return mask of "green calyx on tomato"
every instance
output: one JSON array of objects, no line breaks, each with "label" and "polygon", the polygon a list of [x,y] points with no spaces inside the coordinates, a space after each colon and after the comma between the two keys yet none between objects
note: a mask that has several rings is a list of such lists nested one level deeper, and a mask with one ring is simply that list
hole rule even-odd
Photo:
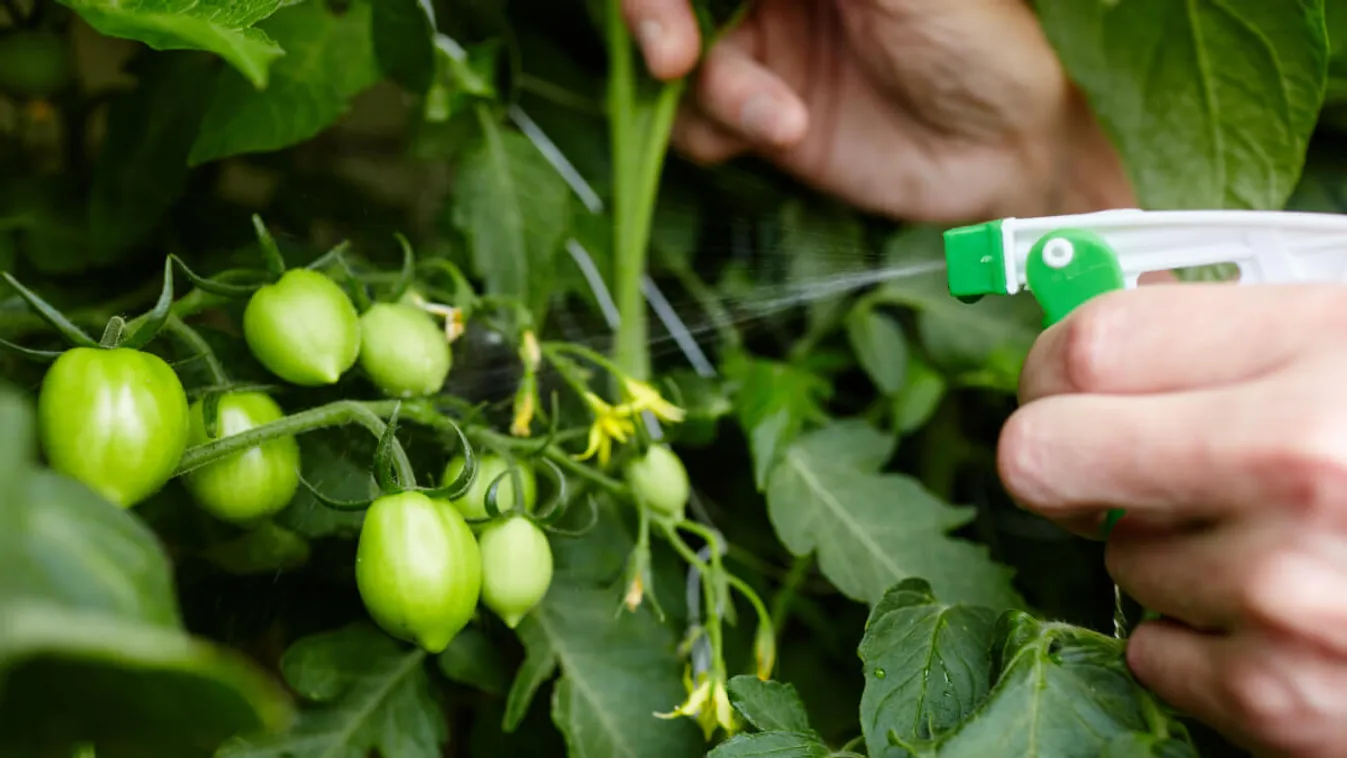
[{"label": "green calyx on tomato", "polygon": [[[466,493],[451,502],[466,519],[475,520],[490,518],[486,505],[486,496],[494,481],[504,475],[496,489],[496,504],[499,510],[503,511],[519,506],[515,485],[515,473],[522,482],[523,510],[530,513],[536,504],[537,486],[535,473],[529,465],[517,462],[512,473],[510,464],[501,456],[488,452],[478,458],[475,478]],[[442,487],[450,484],[460,475],[466,461],[459,455],[448,463],[443,475]]]},{"label": "green calyx on tomato", "polygon": [[261,364],[278,377],[296,385],[312,387],[335,384],[344,372],[353,366],[360,352],[360,317],[346,293],[326,275],[307,269],[290,269],[277,282],[260,287],[251,297],[244,313],[243,324],[245,339],[251,351]]},{"label": "green calyx on tomato", "polygon": [[451,368],[452,354],[444,332],[427,312],[415,306],[398,303],[374,303],[360,318],[361,337],[359,364],[381,390],[389,396],[405,398],[429,395],[440,390]]},{"label": "green calyx on tomato", "polygon": [[40,440],[51,468],[81,482],[112,503],[129,509],[161,489],[173,474],[186,447],[189,428],[187,396],[178,377],[167,363],[153,354],[132,349],[76,347],[65,351],[48,369],[40,389],[38,405]]},{"label": "green calyx on tomato", "polygon": [[[218,518],[233,523],[246,524],[274,514],[286,508],[299,487],[300,449],[295,437],[287,435],[270,439],[246,450],[209,463],[186,474],[183,482],[202,508]],[[284,412],[271,397],[261,392],[226,393],[219,400],[215,439],[240,433],[283,418]],[[210,441],[205,428],[202,401],[196,401],[190,408],[189,445],[196,445]]]},{"label": "green calyx on tomato", "polygon": [[512,630],[545,596],[553,576],[553,557],[546,534],[530,519],[520,514],[487,525],[479,537],[482,565],[482,602]]},{"label": "green calyx on tomato", "polygon": [[687,472],[680,458],[667,445],[657,444],[651,446],[644,455],[633,459],[626,464],[624,470],[625,478],[638,500],[663,517],[682,520],[686,503],[690,495],[690,484]]},{"label": "green calyx on tomato", "polygon": [[478,543],[464,518],[449,504],[413,490],[377,498],[367,511],[358,542],[355,572],[358,591],[371,618],[391,636],[416,644],[431,654],[440,654],[471,619],[482,589],[482,561]]},{"label": "green calyx on tomato", "polygon": [[46,98],[62,90],[70,84],[74,76],[74,65],[65,40],[56,33],[38,30],[13,30],[0,36],[0,90],[28,98]]}]

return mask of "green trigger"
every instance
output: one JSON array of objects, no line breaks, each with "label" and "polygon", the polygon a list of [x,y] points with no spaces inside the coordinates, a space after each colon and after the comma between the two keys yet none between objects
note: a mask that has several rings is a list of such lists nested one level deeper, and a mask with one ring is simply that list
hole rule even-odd
[{"label": "green trigger", "polygon": [[1078,229],[1060,229],[1046,234],[1030,249],[1025,266],[1026,283],[1045,313],[1045,324],[1049,326],[1062,320],[1074,309],[1092,297],[1125,287],[1125,277],[1112,248],[1098,234]]}]

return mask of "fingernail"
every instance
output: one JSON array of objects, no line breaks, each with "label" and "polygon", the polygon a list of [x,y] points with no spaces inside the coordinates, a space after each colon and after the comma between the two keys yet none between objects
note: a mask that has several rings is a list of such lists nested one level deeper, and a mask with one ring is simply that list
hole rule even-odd
[{"label": "fingernail", "polygon": [[637,26],[637,35],[643,50],[648,58],[658,58],[664,43],[664,33],[662,25],[656,20],[642,20]]},{"label": "fingernail", "polygon": [[762,141],[775,142],[781,140],[781,109],[773,97],[760,93],[751,98],[745,105],[741,114],[741,128],[751,137]]}]

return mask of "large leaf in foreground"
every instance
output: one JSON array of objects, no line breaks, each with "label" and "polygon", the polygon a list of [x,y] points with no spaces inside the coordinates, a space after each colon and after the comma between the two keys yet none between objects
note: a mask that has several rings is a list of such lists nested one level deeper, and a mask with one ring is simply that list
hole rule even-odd
[{"label": "large leaf in foreground", "polygon": [[201,50],[216,53],[230,63],[253,88],[261,89],[268,85],[268,66],[288,51],[254,25],[279,9],[288,0],[60,0],[63,4],[73,9],[96,30],[110,36],[138,40],[157,50]]},{"label": "large leaf in foreground", "polygon": [[357,623],[338,630],[302,638],[288,649],[281,663],[285,678],[298,693],[315,704],[302,711],[293,729],[283,735],[261,739],[239,738],[220,751],[218,758],[362,758],[375,749],[382,758],[439,758],[449,730],[429,686],[425,651],[399,643],[369,624]]},{"label": "large leaf in foreground", "polygon": [[1162,209],[1223,208],[1280,209],[1296,183],[1324,95],[1328,56],[1323,0],[1267,0],[1082,2],[1078,0],[1041,0],[1035,6],[1046,31],[1072,78],[1080,84],[1103,126],[1118,147],[1143,207]]},{"label": "large leaf in foreground", "polygon": [[215,93],[189,157],[191,166],[233,155],[277,150],[310,139],[340,118],[346,111],[352,98],[380,80],[382,75],[375,58],[371,30],[372,11],[369,0],[352,0],[340,14],[329,11],[321,0],[309,0],[281,10],[261,25],[285,48],[287,55],[274,65],[269,86],[260,92],[241,76],[224,71],[215,85]]},{"label": "large leaf in foreground", "polygon": [[267,675],[244,657],[187,635],[181,628],[168,563],[153,533],[131,512],[113,506],[73,480],[33,467],[32,414],[8,389],[0,388],[0,510],[0,755],[70,755],[80,742],[97,741],[99,758],[205,758],[223,740],[237,732],[267,732],[283,728],[290,716],[287,696]]},{"label": "large leaf in foreground", "polygon": [[848,597],[874,605],[893,584],[910,577],[927,578],[942,598],[1000,609],[1020,606],[1022,602],[1011,585],[1012,570],[992,561],[982,546],[949,537],[948,532],[971,521],[973,509],[944,504],[921,486],[919,481],[907,475],[878,473],[892,450],[892,438],[858,420],[840,421],[804,436],[791,446],[771,474],[767,488],[768,513],[780,539],[796,557],[816,553],[821,571]]}]

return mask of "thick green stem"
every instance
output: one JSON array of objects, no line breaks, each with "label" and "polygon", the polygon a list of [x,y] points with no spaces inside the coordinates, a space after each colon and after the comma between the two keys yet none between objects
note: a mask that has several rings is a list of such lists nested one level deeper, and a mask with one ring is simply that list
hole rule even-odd
[{"label": "thick green stem", "polygon": [[[180,460],[175,476],[184,474],[212,462],[280,437],[296,435],[315,430],[355,423],[367,429],[377,438],[382,437],[387,425],[381,417],[390,415],[396,401],[362,402],[343,400],[296,413],[249,430],[188,448]],[[415,487],[415,474],[403,448],[395,441],[392,452],[393,462],[398,480],[405,488]]]},{"label": "thick green stem", "polygon": [[771,617],[774,621],[775,632],[779,637],[789,616],[790,608],[813,563],[812,555],[796,557],[778,592],[773,597],[771,613]]}]

